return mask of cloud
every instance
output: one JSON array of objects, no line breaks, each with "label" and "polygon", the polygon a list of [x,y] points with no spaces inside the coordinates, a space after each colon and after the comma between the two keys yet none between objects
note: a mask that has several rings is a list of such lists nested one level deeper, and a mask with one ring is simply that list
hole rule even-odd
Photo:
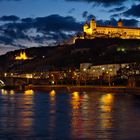
[{"label": "cloud", "polygon": [[87,17],[87,20],[90,21],[92,19],[96,19],[96,18],[93,14],[89,14]]},{"label": "cloud", "polygon": [[85,20],[89,21],[94,18],[95,20],[96,18],[93,14],[89,14],[88,11],[84,11],[82,14],[82,16]]},{"label": "cloud", "polygon": [[139,22],[138,20],[134,19],[123,19],[124,26],[135,27],[137,27]]},{"label": "cloud", "polygon": [[66,1],[73,2],[71,1],[76,2],[84,2],[97,4],[105,6],[109,6],[122,4],[126,1],[128,0],[64,0]]},{"label": "cloud", "polygon": [[71,8],[68,12],[69,14],[73,13],[76,9],[75,8]]},{"label": "cloud", "polygon": [[35,27],[37,27],[39,31],[44,31],[42,32],[47,31],[79,31],[80,27],[81,29],[81,24],[75,21],[77,20],[71,16],[67,16],[65,17],[58,15],[49,15],[51,16],[43,17],[36,18],[34,23]]},{"label": "cloud", "polygon": [[[29,18],[25,18],[21,19],[17,16],[18,22],[11,22],[11,18],[7,20],[7,21],[0,25],[0,45],[2,44],[3,48],[5,45],[5,47],[10,46],[14,48],[18,48],[37,47],[42,46],[53,45],[59,42],[63,42],[63,41],[68,39],[79,32],[82,32],[82,27],[84,23],[78,22],[74,17],[70,16],[62,16],[55,14],[57,15],[50,15],[45,17]],[[100,25],[107,25],[111,22],[112,25],[116,27],[117,23],[116,19],[112,18],[111,20],[97,20],[97,24]],[[128,26],[136,26],[138,23],[138,21],[134,19],[123,19],[125,25]],[[87,13],[85,17],[86,17],[88,21],[92,18],[94,17],[94,15]]]},{"label": "cloud", "polygon": [[[111,20],[97,20],[97,24],[100,25],[108,26],[107,25],[117,26],[117,22],[119,21],[113,18],[109,19]],[[122,19],[124,26],[131,27],[137,27],[137,26],[139,22],[138,20],[132,19]]]},{"label": "cloud", "polygon": [[[49,15],[51,16],[32,18],[26,18],[20,19],[19,17],[13,16],[2,16],[4,17],[0,19],[3,21],[8,21],[3,24],[0,25],[0,44],[2,44],[6,46],[8,45],[12,46],[16,48],[21,48],[37,46],[42,46],[53,45],[54,43],[63,41],[71,37],[78,32],[82,30],[82,23],[76,21],[76,19],[71,16],[67,16],[65,17],[58,15]],[[10,22],[12,21],[16,21],[15,19],[19,20],[17,21],[19,22]],[[17,18],[13,18],[14,17],[15,17]]]},{"label": "cloud", "polygon": [[117,17],[123,17],[121,16],[130,17],[138,17],[136,18],[140,17],[140,9],[139,11],[140,7],[140,4],[136,5],[134,5],[130,8],[127,10],[126,11],[115,14],[114,14],[110,16],[114,18]]},{"label": "cloud", "polygon": [[117,26],[117,20],[113,18],[109,20],[97,20],[97,25],[108,26],[108,25]]},{"label": "cloud", "polygon": [[129,16],[140,17],[140,4],[136,5],[134,5],[129,9],[122,14],[125,16]]},{"label": "cloud", "polygon": [[112,9],[108,11],[109,13],[112,12],[119,12],[125,10],[127,8],[124,6],[120,6],[122,7],[117,7]]},{"label": "cloud", "polygon": [[82,14],[82,16],[83,18],[87,18],[88,14],[88,11],[84,11]]},{"label": "cloud", "polygon": [[3,21],[13,21],[14,22],[20,19],[20,18],[14,15],[9,15],[11,16],[4,16],[0,17],[0,20]]}]

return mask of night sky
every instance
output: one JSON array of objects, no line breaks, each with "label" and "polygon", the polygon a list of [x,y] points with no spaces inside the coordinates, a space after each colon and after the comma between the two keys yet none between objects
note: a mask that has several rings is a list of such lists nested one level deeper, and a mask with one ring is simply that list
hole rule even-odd
[{"label": "night sky", "polygon": [[85,22],[89,21],[93,18],[95,18],[98,24],[103,25],[107,25],[111,21],[112,25],[116,25],[118,19],[123,19],[125,26],[133,26],[131,27],[139,26],[140,16],[140,0],[0,0],[0,54],[13,50],[22,48],[33,47],[45,46],[50,45],[54,45],[64,41],[70,38],[77,33],[82,31],[82,27]]}]

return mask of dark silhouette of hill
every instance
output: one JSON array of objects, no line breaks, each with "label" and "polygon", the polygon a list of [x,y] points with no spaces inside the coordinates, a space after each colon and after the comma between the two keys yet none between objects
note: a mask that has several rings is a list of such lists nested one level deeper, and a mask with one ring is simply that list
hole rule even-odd
[{"label": "dark silhouette of hill", "polygon": [[[82,63],[93,63],[93,65],[103,64],[118,63],[122,63],[139,62],[140,60],[140,40],[132,39],[128,40],[120,39],[107,39],[98,38],[90,40],[88,39],[80,40],[76,40],[75,44],[71,45],[67,45],[50,47],[30,48],[23,50],[18,50],[11,52],[7,53],[6,55],[0,56],[0,64],[1,66],[0,71],[27,72],[38,72],[50,70],[60,70],[68,68],[78,68],[81,62]],[[27,56],[33,58],[30,60],[22,61],[18,61],[14,59],[17,54],[18,56],[21,51],[25,51],[27,55]]]}]

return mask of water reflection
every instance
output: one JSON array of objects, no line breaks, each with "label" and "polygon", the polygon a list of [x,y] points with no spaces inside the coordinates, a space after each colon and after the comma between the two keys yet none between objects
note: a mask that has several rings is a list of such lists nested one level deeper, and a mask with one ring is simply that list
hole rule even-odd
[{"label": "water reflection", "polygon": [[53,90],[49,92],[50,98],[50,103],[49,114],[50,114],[48,119],[49,121],[49,133],[51,138],[54,139],[55,137],[54,132],[55,134],[56,122],[56,92],[57,91]]},{"label": "water reflection", "polygon": [[72,110],[71,111],[72,116],[71,119],[72,123],[71,126],[72,124],[71,130],[73,138],[78,139],[93,139],[95,138],[95,134],[96,133],[92,132],[95,124],[94,121],[94,117],[96,117],[92,115],[94,115],[94,109],[90,103],[89,99],[89,95],[87,93],[83,93],[83,94],[77,92],[73,92],[72,94],[71,101],[70,101],[72,106]]},{"label": "water reflection", "polygon": [[111,139],[112,134],[111,131],[109,131],[113,126],[112,121],[113,123],[112,108],[113,110],[114,95],[109,93],[107,94],[105,94],[101,96],[100,101],[100,105],[99,103],[100,107],[99,105],[100,110],[99,121],[100,119],[100,124],[99,126],[102,132],[100,136],[99,134],[99,138],[107,139]]},{"label": "water reflection", "polygon": [[100,107],[103,112],[111,112],[112,108],[113,100],[114,100],[114,96],[111,94],[104,94],[106,95],[102,95],[100,99]]},{"label": "water reflection", "polygon": [[1,94],[4,95],[14,95],[15,93],[15,91],[13,90],[8,90],[10,91],[3,89],[1,89]]},{"label": "water reflection", "polygon": [[8,91],[3,89],[1,91],[2,96],[3,95],[7,95],[8,93]]},{"label": "water reflection", "polygon": [[72,108],[71,115],[72,119],[71,117],[71,125],[72,129],[71,127],[73,137],[76,137],[76,135],[80,136],[81,138],[82,134],[82,129],[83,131],[82,126],[81,112],[80,109],[80,97],[79,92],[73,92],[71,96],[71,100],[70,100]]},{"label": "water reflection", "polygon": [[28,139],[37,139],[42,140],[49,139],[53,140],[54,139],[77,139],[81,140],[82,139],[86,140],[90,139],[101,140],[107,140],[134,139],[139,139],[140,135],[139,131],[140,123],[140,109],[139,111],[140,103],[139,99],[135,99],[130,96],[118,96],[118,94],[93,92],[89,93],[74,92],[70,94],[68,93],[60,93],[54,90],[47,92],[34,92],[33,90],[29,90],[22,92],[20,92],[1,90],[0,95],[0,139],[17,139],[21,140]]},{"label": "water reflection", "polygon": [[14,95],[15,93],[15,91],[14,90],[10,90],[10,95]]},{"label": "water reflection", "polygon": [[53,90],[49,92],[51,104],[52,102],[54,105],[55,101],[55,98],[56,92],[57,91]]},{"label": "water reflection", "polygon": [[[30,128],[31,130],[32,126],[34,119],[33,120],[34,112],[34,98],[33,94],[34,96],[34,91],[32,90],[26,90],[19,100],[17,102],[18,106],[17,110],[18,108],[17,112],[18,110],[17,114],[18,113],[17,117],[18,117],[17,121],[18,129],[23,132],[26,132],[26,134],[30,133]],[[28,96],[29,95],[31,96]]]},{"label": "water reflection", "polygon": [[56,93],[55,90],[53,90],[49,92],[50,98],[50,113],[55,113],[56,109],[56,95],[55,97]]},{"label": "water reflection", "polygon": [[79,92],[74,92],[72,93],[71,104],[74,111],[78,109],[79,109],[80,105],[80,99]]},{"label": "water reflection", "polygon": [[33,95],[34,93],[34,91],[30,89],[29,90],[25,90],[24,93],[24,95]]}]

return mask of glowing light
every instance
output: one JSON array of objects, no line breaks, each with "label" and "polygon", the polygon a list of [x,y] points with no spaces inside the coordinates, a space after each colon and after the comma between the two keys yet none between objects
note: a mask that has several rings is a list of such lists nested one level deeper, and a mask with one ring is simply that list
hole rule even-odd
[{"label": "glowing light", "polygon": [[14,95],[15,94],[14,90],[10,90],[10,95]]},{"label": "glowing light", "polygon": [[51,84],[54,84],[56,82],[52,81]]},{"label": "glowing light", "polygon": [[7,95],[8,93],[8,91],[3,89],[1,91],[2,95]]},{"label": "glowing light", "polygon": [[20,55],[15,57],[15,60],[25,60],[29,59],[26,54],[25,52],[20,52]]},{"label": "glowing light", "polygon": [[2,85],[5,85],[3,81],[1,79],[0,82]]},{"label": "glowing light", "polygon": [[53,90],[49,92],[50,98],[51,103],[55,104],[55,98],[56,92],[57,91]]},{"label": "glowing light", "polygon": [[71,102],[73,109],[78,109],[80,106],[80,101],[79,92],[73,92],[72,94],[72,98]]},{"label": "glowing light", "polygon": [[4,73],[5,78],[7,75],[7,73]]},{"label": "glowing light", "polygon": [[31,79],[29,78],[33,78],[33,75],[31,74],[26,74],[26,78]]},{"label": "glowing light", "polygon": [[83,71],[86,71],[86,68],[84,68]]},{"label": "glowing light", "polygon": [[56,93],[55,90],[51,90],[53,91],[50,91],[50,96],[53,97],[57,94]]},{"label": "glowing light", "polygon": [[114,98],[112,94],[106,94],[102,96],[100,100],[101,104],[101,107],[102,111],[109,112],[111,111],[112,107],[112,105]]},{"label": "glowing light", "polygon": [[112,94],[108,93],[110,94],[106,94],[101,97],[101,102],[105,104],[111,104],[113,102],[113,98],[114,98]]},{"label": "glowing light", "polygon": [[123,47],[122,49],[123,53],[125,50]]},{"label": "glowing light", "polygon": [[78,73],[74,72],[74,76],[77,76],[77,74]]},{"label": "glowing light", "polygon": [[103,70],[105,70],[104,66],[102,69]]},{"label": "glowing light", "polygon": [[74,92],[72,93],[73,97],[77,99],[78,98],[79,100],[79,92]]},{"label": "glowing light", "polygon": [[26,90],[24,93],[24,95],[34,95],[34,91],[32,90]]}]

